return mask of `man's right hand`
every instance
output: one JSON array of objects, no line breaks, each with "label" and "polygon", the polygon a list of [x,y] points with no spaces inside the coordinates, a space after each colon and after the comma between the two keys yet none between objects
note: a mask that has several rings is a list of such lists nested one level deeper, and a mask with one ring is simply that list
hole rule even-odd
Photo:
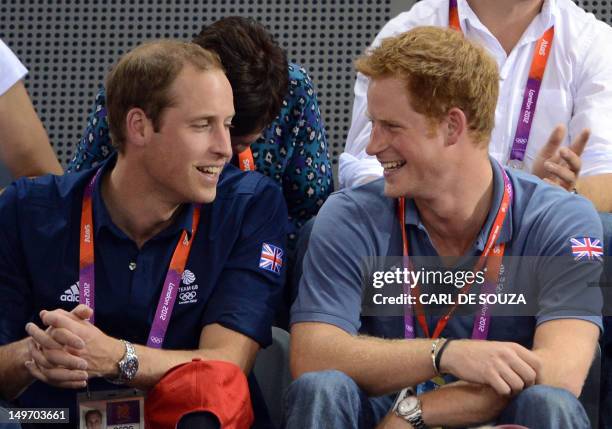
[{"label": "man's right hand", "polygon": [[[66,329],[49,327],[44,331],[32,323],[28,323],[25,328],[29,335],[28,342],[30,359],[24,363],[31,376],[47,384],[63,388],[72,388],[76,389],[85,387],[88,377],[86,361],[80,357],[80,352],[85,346],[82,339]],[[78,320],[87,320],[91,315],[91,308],[80,305],[70,312],[71,316]]]},{"label": "man's right hand", "polygon": [[535,353],[516,343],[506,342],[471,340],[454,340],[445,350],[440,363],[441,372],[451,374],[461,380],[491,386],[499,395],[514,395],[535,383],[537,374],[541,366],[541,360]]}]

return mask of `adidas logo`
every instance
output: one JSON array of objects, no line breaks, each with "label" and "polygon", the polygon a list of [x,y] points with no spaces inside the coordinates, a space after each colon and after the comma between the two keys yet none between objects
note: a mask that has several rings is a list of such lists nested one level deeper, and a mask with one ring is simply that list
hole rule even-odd
[{"label": "adidas logo", "polygon": [[77,281],[76,283],[72,285],[66,290],[64,292],[60,297],[60,301],[65,302],[79,302],[79,282]]}]

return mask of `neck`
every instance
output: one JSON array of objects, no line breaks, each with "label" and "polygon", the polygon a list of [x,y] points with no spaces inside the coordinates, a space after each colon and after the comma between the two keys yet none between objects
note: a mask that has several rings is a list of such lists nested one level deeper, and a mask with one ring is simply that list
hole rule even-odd
[{"label": "neck", "polygon": [[134,169],[128,168],[118,160],[113,170],[102,178],[101,189],[103,200],[114,224],[120,229],[141,248],[145,243],[172,223],[179,210],[180,204],[173,203],[161,200],[143,175],[139,175]]},{"label": "neck", "polygon": [[516,45],[525,31],[536,16],[540,13],[544,0],[506,0],[502,1],[480,0],[467,0],[471,8],[481,21],[497,39],[508,55]]},{"label": "neck", "polygon": [[[441,186],[436,186],[437,191],[434,197],[427,199],[415,199],[421,220],[425,226],[436,250],[440,256],[463,256],[472,245],[485,223],[492,205],[493,187],[493,173],[491,164],[488,158],[478,165],[470,166],[462,165],[457,173],[447,176],[451,179]],[[474,174],[466,175],[465,171],[470,171]]]}]

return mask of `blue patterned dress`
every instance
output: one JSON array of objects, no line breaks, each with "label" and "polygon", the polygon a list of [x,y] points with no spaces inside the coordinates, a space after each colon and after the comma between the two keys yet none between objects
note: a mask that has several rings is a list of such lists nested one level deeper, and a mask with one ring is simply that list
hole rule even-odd
[{"label": "blue patterned dress", "polygon": [[[289,246],[293,249],[299,230],[305,222],[317,214],[318,210],[333,190],[333,181],[326,134],[313,84],[305,69],[289,63],[289,92],[284,101],[279,115],[251,147],[257,171],[270,177],[282,187],[289,211]],[[93,167],[111,155],[114,151],[110,141],[105,104],[105,91],[102,87],[96,97],[94,109],[88,119],[87,125],[76,152],[68,167],[68,172],[77,171]]]}]

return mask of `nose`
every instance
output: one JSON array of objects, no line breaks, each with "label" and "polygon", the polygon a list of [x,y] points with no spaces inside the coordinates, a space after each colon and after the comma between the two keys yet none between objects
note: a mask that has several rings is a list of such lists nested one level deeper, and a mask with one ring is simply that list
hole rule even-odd
[{"label": "nose", "polygon": [[379,125],[376,121],[372,121],[371,126],[370,138],[368,144],[366,148],[366,153],[371,156],[375,156],[384,150],[386,146],[384,132],[380,124]]},{"label": "nose", "polygon": [[226,126],[222,124],[216,128],[216,132],[212,140],[212,151],[220,156],[229,160],[232,156],[232,152],[230,136],[229,129],[225,127]]}]

